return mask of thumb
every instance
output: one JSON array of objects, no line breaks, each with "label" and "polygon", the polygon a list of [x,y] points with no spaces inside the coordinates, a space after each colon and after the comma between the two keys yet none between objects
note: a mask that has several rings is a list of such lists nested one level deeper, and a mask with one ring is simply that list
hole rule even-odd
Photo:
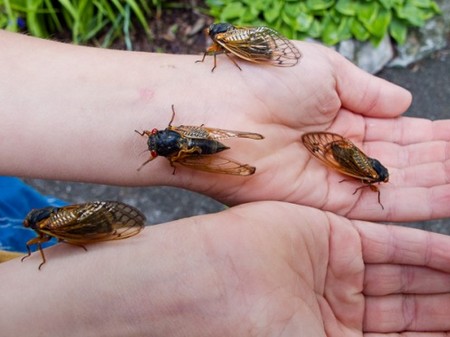
[{"label": "thumb", "polygon": [[342,103],[342,107],[354,112],[367,116],[374,117],[395,117],[405,112],[410,105],[413,97],[409,91],[399,86],[377,77],[366,72],[359,68],[343,57],[336,53],[332,60],[334,63],[334,69],[336,69],[336,89]]}]

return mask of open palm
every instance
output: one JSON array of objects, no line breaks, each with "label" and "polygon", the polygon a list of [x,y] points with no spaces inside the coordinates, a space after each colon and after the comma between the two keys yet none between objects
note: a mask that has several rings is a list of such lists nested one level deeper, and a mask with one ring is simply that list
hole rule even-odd
[{"label": "open palm", "polygon": [[[400,227],[392,227],[351,220],[311,208],[276,202],[259,202],[235,207],[219,215],[196,218],[192,224],[199,230],[201,246],[206,248],[205,254],[212,265],[222,265],[216,276],[219,281],[222,296],[216,305],[231,305],[236,311],[236,316],[241,318],[235,326],[253,331],[252,335],[349,337],[354,336],[385,336],[390,333],[433,331],[439,336],[438,332],[448,331],[450,327],[445,314],[450,307],[450,302],[448,297],[450,274],[447,237]],[[260,322],[271,322],[267,325],[259,325]]]},{"label": "open palm", "polygon": [[[229,156],[258,167],[256,174],[249,178],[221,177],[200,173],[183,171],[190,179],[181,178],[179,185],[208,194],[230,204],[256,200],[281,200],[316,207],[352,218],[382,221],[403,221],[436,218],[450,216],[450,210],[447,206],[450,199],[450,164],[449,160],[450,120],[431,122],[430,120],[400,117],[410,103],[410,94],[402,88],[365,73],[337,54],[325,48],[309,44],[300,44],[303,55],[301,62],[293,68],[279,68],[249,64],[241,61],[243,70],[239,71],[226,57],[218,58],[218,66],[214,73],[208,75],[221,86],[210,86],[204,109],[206,125],[262,133],[266,139],[257,142],[245,140],[230,141],[232,149]],[[345,177],[325,167],[308,153],[301,142],[301,134],[311,131],[326,131],[338,133],[352,141],[369,156],[377,159],[389,169],[390,183],[380,185],[381,199],[385,209],[378,204],[377,195],[367,188],[354,192],[362,183],[352,178],[340,183]],[[197,72],[203,77],[210,69],[209,65],[196,65],[200,68]],[[228,93],[224,97],[224,86]]]},{"label": "open palm", "polygon": [[[193,217],[147,228],[139,235],[128,240],[89,245],[87,252],[66,244],[57,245],[46,250],[47,264],[39,271],[40,256],[36,253],[24,263],[14,260],[1,264],[0,289],[7,295],[1,308],[0,323],[6,334],[11,331],[30,336],[44,331],[49,335],[69,334],[72,330],[76,335],[227,336],[292,336],[367,337],[401,335],[410,336],[427,331],[426,336],[443,336],[450,328],[448,313],[450,309],[449,237],[412,229],[350,220],[332,213],[289,203],[263,201],[237,206],[220,213]],[[25,312],[34,319],[24,320],[22,315],[8,315],[12,306],[15,314]],[[30,278],[40,276],[39,289],[29,284]],[[78,317],[75,329],[67,329],[67,322],[72,322],[74,314]],[[30,306],[30,298],[39,303],[46,300],[47,306]],[[63,302],[70,302],[70,306],[62,306],[55,312],[54,307]],[[54,324],[46,324],[50,314]]]}]

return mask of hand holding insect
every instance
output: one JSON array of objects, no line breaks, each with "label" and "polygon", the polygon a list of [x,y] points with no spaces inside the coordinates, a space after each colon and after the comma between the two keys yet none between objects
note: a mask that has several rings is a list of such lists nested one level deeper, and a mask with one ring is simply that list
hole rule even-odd
[{"label": "hand holding insect", "polygon": [[[208,195],[229,205],[261,200],[280,200],[322,209],[352,218],[381,221],[402,221],[449,217],[450,181],[448,157],[450,120],[436,121],[400,117],[410,104],[411,96],[407,91],[362,71],[330,49],[307,43],[289,41],[302,52],[301,62],[292,67],[246,66],[244,71],[217,71],[210,77],[209,68],[195,63],[197,56],[137,53],[87,49],[38,40],[23,36],[13,42],[8,32],[0,31],[0,40],[5,47],[1,54],[3,78],[12,79],[0,86],[3,99],[0,110],[1,118],[6,126],[0,146],[0,174],[28,177],[69,180],[131,186],[167,185],[185,188]],[[154,160],[139,172],[135,171],[146,159],[141,156],[146,144],[132,131],[155,127],[163,130],[171,116],[167,111],[172,102],[180,109],[180,122],[198,127],[203,124],[229,130],[245,130],[264,135],[265,141],[253,142],[244,139],[228,140],[224,144],[233,148],[210,156],[230,153],[231,159],[257,168],[256,174],[244,178],[207,173],[181,168],[174,176],[166,160]],[[340,184],[342,176],[317,163],[301,142],[302,135],[312,131],[334,132],[350,140],[368,157],[378,159],[389,172],[389,183],[380,184],[383,212],[375,195],[368,188],[351,195],[361,183],[353,180]],[[35,70],[34,81],[23,81],[30,75],[24,70],[13,66],[12,61],[25,63]],[[56,59],[52,67],[36,60],[46,59],[50,53]],[[24,100],[18,92],[35,92]],[[30,60],[26,55],[38,56]],[[12,53],[19,48],[24,52]]]},{"label": "hand holding insect", "polygon": [[[336,337],[345,335],[362,336],[366,333],[383,335],[396,334],[405,329],[405,311],[409,323],[408,334],[443,336],[450,328],[445,309],[449,307],[450,237],[398,226],[386,226],[347,218],[309,207],[280,202],[263,201],[237,206],[220,213],[198,216],[147,228],[132,244],[120,245],[119,250],[112,244],[75,256],[61,245],[48,249],[52,270],[37,272],[34,264],[25,266],[16,261],[0,264],[0,292],[3,296],[0,311],[0,325],[3,336],[148,336],[161,337],[182,335],[199,337],[210,336],[323,336]],[[65,250],[65,258],[54,258]]]}]

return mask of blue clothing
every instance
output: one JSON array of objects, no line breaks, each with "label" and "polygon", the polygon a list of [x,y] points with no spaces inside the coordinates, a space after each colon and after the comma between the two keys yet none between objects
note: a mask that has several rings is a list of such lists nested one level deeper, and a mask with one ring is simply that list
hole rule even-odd
[{"label": "blue clothing", "polygon": [[[31,239],[37,236],[35,231],[28,228],[23,227],[23,220],[31,209],[52,206],[59,207],[67,204],[60,200],[50,196],[44,196],[31,187],[22,182],[20,179],[13,177],[6,177],[0,176],[0,249],[4,250],[20,252],[26,252],[26,242]],[[56,243],[56,240],[51,240],[41,246],[47,247]]]}]

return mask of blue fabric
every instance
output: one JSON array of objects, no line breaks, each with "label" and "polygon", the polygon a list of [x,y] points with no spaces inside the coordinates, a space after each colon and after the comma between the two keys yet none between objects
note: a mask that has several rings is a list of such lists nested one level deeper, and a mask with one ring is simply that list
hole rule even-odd
[{"label": "blue fabric", "polygon": [[[37,236],[35,231],[23,227],[23,220],[31,209],[52,206],[60,207],[67,203],[50,196],[44,196],[31,187],[22,182],[20,179],[12,177],[4,177],[0,176],[0,249],[19,252],[26,252],[26,242],[32,238]],[[41,246],[46,247],[52,245],[57,241],[53,240]]]}]

